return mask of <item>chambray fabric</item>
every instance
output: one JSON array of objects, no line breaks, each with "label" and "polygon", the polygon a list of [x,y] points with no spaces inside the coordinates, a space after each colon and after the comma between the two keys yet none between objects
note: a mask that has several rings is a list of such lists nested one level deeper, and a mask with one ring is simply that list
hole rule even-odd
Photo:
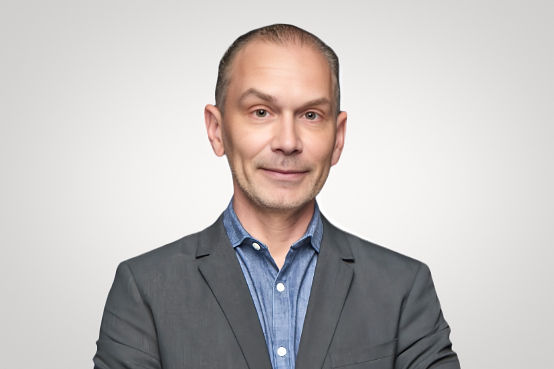
[{"label": "chambray fabric", "polygon": [[[223,215],[224,227],[238,259],[251,294],[265,338],[269,353],[271,362],[274,369],[294,369],[296,357],[300,340],[322,236],[323,226],[319,210],[316,203],[313,216],[304,235],[292,245],[286,257],[283,267],[279,270],[270,254],[266,245],[252,237],[242,226],[233,208],[232,199]],[[276,287],[280,283],[284,284],[284,290],[280,293]],[[258,251],[253,246],[254,242],[260,246]],[[281,357],[278,352],[283,353],[283,347],[287,353]]]}]

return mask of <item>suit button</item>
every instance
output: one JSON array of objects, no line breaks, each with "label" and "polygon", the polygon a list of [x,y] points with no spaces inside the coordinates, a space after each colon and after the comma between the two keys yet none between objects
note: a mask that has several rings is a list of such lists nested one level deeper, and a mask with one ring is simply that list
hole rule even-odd
[{"label": "suit button", "polygon": [[287,351],[286,348],[281,346],[277,350],[277,354],[282,357],[286,355]]}]

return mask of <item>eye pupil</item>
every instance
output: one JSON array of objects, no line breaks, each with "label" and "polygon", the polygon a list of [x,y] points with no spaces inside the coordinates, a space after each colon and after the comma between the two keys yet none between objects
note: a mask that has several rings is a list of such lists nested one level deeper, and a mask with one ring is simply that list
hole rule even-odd
[{"label": "eye pupil", "polygon": [[316,113],[312,112],[307,112],[306,115],[307,118],[311,120],[315,119],[316,117]]},{"label": "eye pupil", "polygon": [[263,109],[257,109],[256,111],[256,115],[259,117],[265,117],[267,115],[267,111]]}]

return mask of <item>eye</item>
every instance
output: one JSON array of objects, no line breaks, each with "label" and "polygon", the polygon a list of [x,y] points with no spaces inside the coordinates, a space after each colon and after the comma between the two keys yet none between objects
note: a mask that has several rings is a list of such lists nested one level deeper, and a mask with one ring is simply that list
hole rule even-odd
[{"label": "eye", "polygon": [[311,111],[309,111],[304,114],[304,116],[309,120],[317,120],[315,119],[319,118],[319,114],[315,112]]},{"label": "eye", "polygon": [[267,110],[263,109],[256,109],[254,113],[255,113],[256,117],[262,118],[267,117],[268,113]]}]

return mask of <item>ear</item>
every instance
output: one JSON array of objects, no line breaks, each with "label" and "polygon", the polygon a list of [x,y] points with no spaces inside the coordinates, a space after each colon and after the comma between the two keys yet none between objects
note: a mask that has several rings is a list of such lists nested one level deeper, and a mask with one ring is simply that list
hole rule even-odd
[{"label": "ear", "polygon": [[345,111],[341,111],[337,117],[336,128],[337,126],[336,132],[335,145],[333,150],[332,157],[331,165],[337,164],[341,155],[344,145],[347,118],[347,114]]},{"label": "ear", "polygon": [[225,153],[222,136],[222,115],[219,109],[213,105],[209,104],[205,106],[204,115],[206,128],[209,140],[213,149],[214,153],[218,156],[223,156]]}]

